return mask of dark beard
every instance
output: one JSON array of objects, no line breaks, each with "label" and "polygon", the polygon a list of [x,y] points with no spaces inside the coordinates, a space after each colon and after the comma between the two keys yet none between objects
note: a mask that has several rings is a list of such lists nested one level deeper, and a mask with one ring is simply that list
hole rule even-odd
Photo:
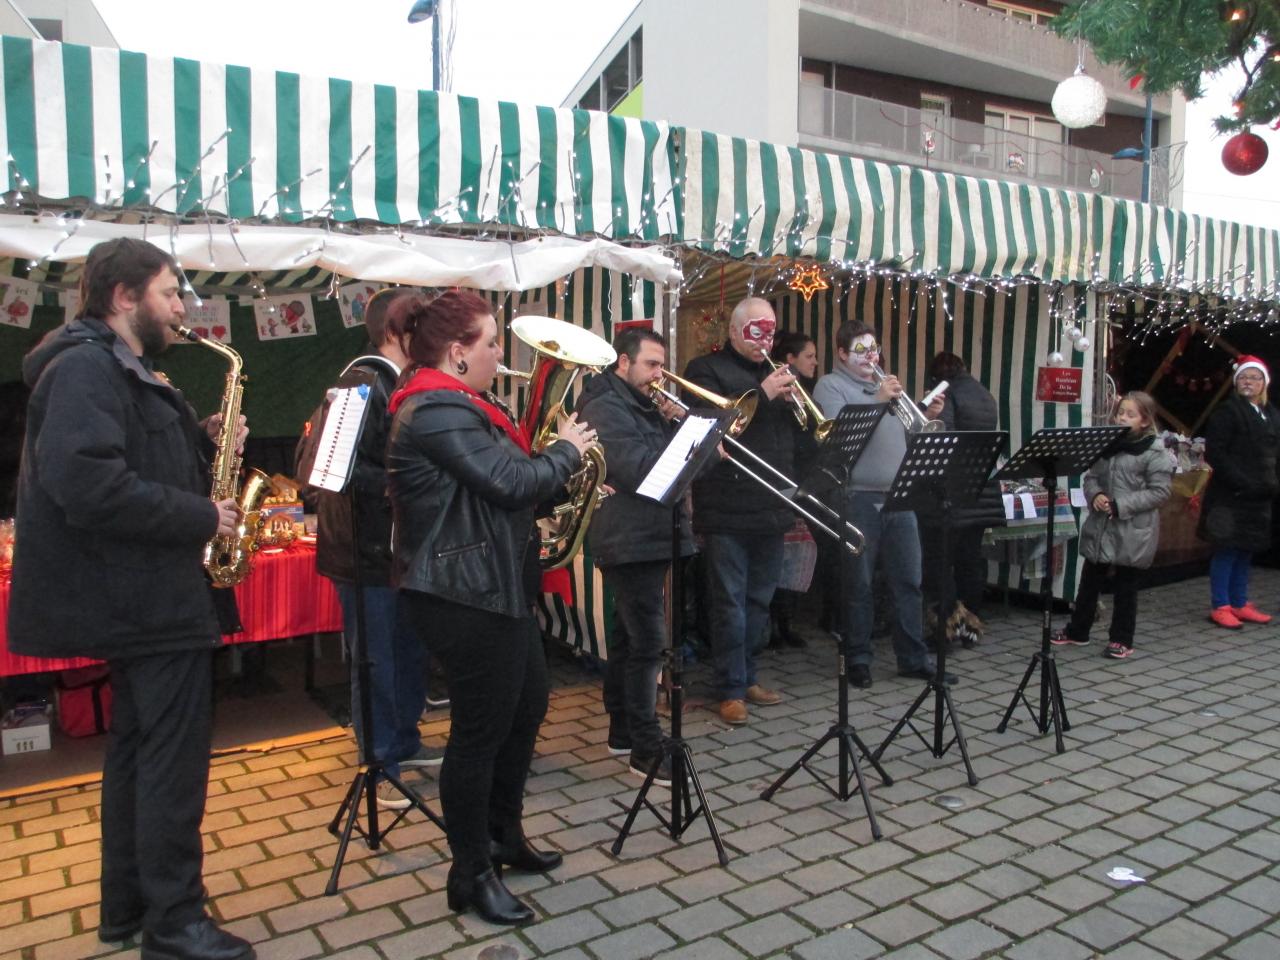
[{"label": "dark beard", "polygon": [[167,332],[167,326],[153,313],[149,309],[145,303],[139,303],[137,310],[131,322],[131,328],[143,349],[143,356],[156,357],[162,354],[168,349],[170,342]]}]

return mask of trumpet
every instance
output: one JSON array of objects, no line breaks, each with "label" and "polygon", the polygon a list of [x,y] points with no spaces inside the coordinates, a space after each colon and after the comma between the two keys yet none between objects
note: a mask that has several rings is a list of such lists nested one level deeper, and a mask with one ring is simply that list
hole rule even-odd
[{"label": "trumpet", "polygon": [[[779,489],[732,455],[725,458],[738,470],[783,501],[789,508],[810,522],[817,528],[844,545],[851,555],[858,556],[864,550],[865,538],[859,529],[841,517],[839,513],[811,494],[800,492],[799,485],[736,439],[750,422],[758,400],[758,391],[749,390],[735,398],[727,398],[698,386],[663,369],[659,377],[648,385],[656,403],[658,397],[664,397],[688,414],[691,407],[663,386],[664,380],[677,385],[720,410],[733,410],[736,414],[735,421],[725,436],[725,442],[780,480],[784,487]],[[801,497],[815,506],[836,523],[843,523],[847,533],[843,536],[795,501]]]},{"label": "trumpet", "polygon": [[[790,385],[790,400],[792,404],[792,411],[801,429],[807,429],[810,416],[814,421],[814,439],[820,443],[826,439],[834,425],[834,419],[824,417],[821,409],[797,380]],[[769,355],[765,354],[764,359],[775,372],[789,365],[776,363]]]},{"label": "trumpet", "polygon": [[[890,408],[909,434],[924,433],[935,433],[946,429],[942,420],[929,419],[925,413],[907,394],[905,391],[889,402]],[[887,376],[879,364],[873,363],[870,368],[877,386],[884,382]]]}]

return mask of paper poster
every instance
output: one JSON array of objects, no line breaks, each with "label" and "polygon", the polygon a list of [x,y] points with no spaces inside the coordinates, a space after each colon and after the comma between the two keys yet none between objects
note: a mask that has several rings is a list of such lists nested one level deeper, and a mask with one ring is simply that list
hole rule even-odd
[{"label": "paper poster", "polygon": [[[230,311],[230,302],[224,299],[205,299],[198,304],[193,299],[184,299],[185,318],[182,324],[203,337],[216,340],[225,344],[231,344]],[[185,343],[190,341],[180,340],[178,342]]]},{"label": "paper poster", "polygon": [[69,322],[74,319],[79,310],[80,302],[80,295],[78,289],[66,290],[62,295],[62,299],[64,306],[64,321]]},{"label": "paper poster", "polygon": [[38,293],[38,285],[31,281],[14,277],[0,279],[0,324],[29,329]]},{"label": "paper poster", "polygon": [[339,286],[339,305],[344,327],[351,328],[363,324],[366,306],[369,300],[375,293],[384,288],[385,284],[362,281],[355,281]]},{"label": "paper poster", "polygon": [[253,305],[257,329],[260,340],[284,339],[300,336],[315,335],[316,327],[311,298],[307,293],[268,297],[264,299],[255,299]]}]

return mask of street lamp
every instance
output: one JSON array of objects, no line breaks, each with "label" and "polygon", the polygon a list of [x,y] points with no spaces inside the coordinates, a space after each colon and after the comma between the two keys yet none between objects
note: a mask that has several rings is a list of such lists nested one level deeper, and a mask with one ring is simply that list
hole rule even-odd
[{"label": "street lamp", "polygon": [[1150,201],[1151,171],[1151,145],[1153,137],[1153,118],[1152,95],[1148,93],[1145,100],[1144,130],[1141,147],[1128,147],[1120,149],[1113,154],[1113,159],[1141,159],[1143,163],[1143,168],[1140,200],[1145,203]]},{"label": "street lamp", "polygon": [[428,19],[432,19],[432,89],[439,93],[441,84],[440,31],[439,5],[438,0],[415,0],[408,14],[407,20],[411,24],[416,24]]}]

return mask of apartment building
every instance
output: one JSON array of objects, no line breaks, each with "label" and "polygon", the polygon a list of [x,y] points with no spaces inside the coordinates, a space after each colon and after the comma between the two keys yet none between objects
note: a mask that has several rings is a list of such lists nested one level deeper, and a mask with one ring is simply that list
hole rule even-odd
[{"label": "apartment building", "polygon": [[[642,0],[562,104],[650,118],[749,138],[943,170],[1138,199],[1142,192],[1142,161],[1114,156],[1141,146],[1148,101],[1119,70],[1098,64],[1089,50],[1058,37],[1045,25],[1065,4],[1051,0]],[[1177,206],[1183,103],[1180,97],[1167,95],[1151,98],[1152,158],[1150,200]],[[1054,117],[1050,102],[1058,82],[1072,75],[1081,59],[1087,72],[1102,83],[1109,99],[1106,114],[1092,127],[1068,131]]]}]

